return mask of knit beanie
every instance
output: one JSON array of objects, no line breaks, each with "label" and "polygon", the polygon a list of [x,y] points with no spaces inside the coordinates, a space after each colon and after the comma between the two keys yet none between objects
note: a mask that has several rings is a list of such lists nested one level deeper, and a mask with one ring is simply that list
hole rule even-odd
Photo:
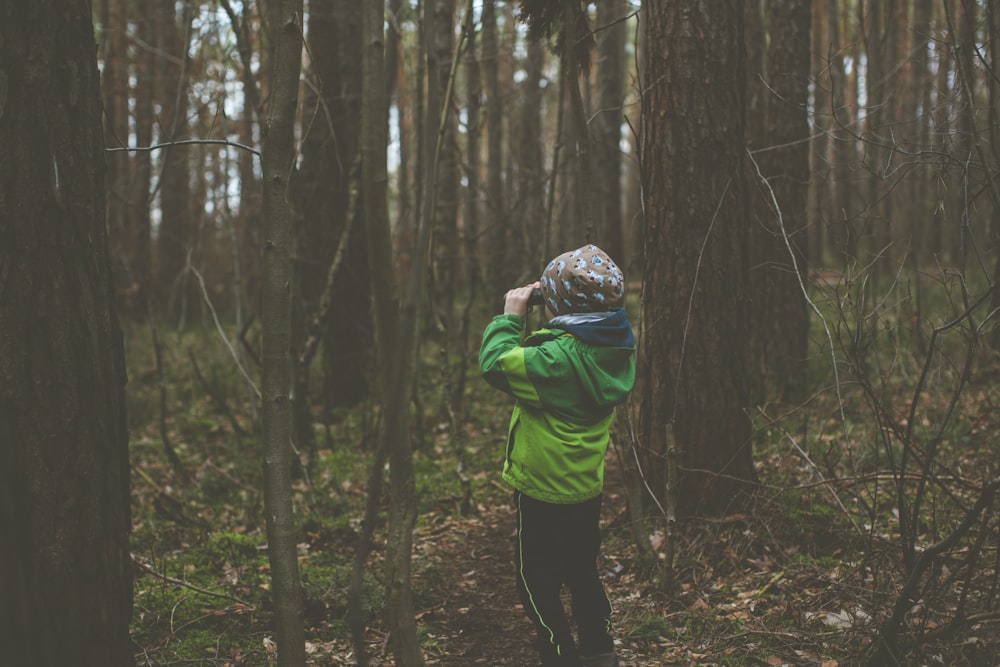
[{"label": "knit beanie", "polygon": [[601,312],[624,306],[625,285],[622,270],[596,245],[590,244],[555,257],[546,267],[540,279],[542,292],[547,306],[555,315],[586,312]]}]

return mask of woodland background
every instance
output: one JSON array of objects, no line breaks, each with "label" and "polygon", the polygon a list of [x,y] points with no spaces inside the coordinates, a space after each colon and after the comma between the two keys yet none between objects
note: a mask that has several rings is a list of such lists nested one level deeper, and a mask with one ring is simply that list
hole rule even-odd
[{"label": "woodland background", "polygon": [[619,411],[608,463],[604,560],[624,664],[996,664],[1000,585],[997,447],[1000,245],[1000,14],[989,0],[751,0],[746,2],[214,0],[6,2],[0,3],[0,404],[0,653],[18,664],[172,665],[530,664],[529,629],[512,595],[509,492],[497,482],[509,403],[477,378],[478,335],[508,287],[534,280],[549,257],[589,241],[599,244],[627,270],[640,376],[632,400]]}]

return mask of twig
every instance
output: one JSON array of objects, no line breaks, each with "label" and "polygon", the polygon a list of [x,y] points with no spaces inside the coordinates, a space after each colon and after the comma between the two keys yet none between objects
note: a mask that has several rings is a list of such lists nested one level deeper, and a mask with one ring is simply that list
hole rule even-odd
[{"label": "twig", "polygon": [[224,593],[220,593],[195,586],[185,581],[168,576],[158,572],[150,565],[142,561],[132,553],[131,560],[133,564],[149,574],[163,581],[183,587],[198,593],[232,601],[245,606],[251,609],[255,609],[255,606],[239,598]]},{"label": "twig", "polygon": [[752,153],[748,149],[747,154],[761,183],[765,186],[771,199],[771,203],[777,215],[777,220],[803,296],[811,309],[818,317],[823,326],[832,359],[831,367],[834,375],[834,383],[838,399],[838,408],[843,429],[844,443],[849,456],[852,451],[849,435],[847,431],[848,420],[844,411],[844,403],[836,355],[836,349],[829,325],[819,308],[811,298],[802,277],[802,272],[799,267],[795,253],[792,248],[785,225],[781,209],[775,194],[768,181],[763,175]]},{"label": "twig", "polygon": [[188,140],[179,140],[142,147],[117,147],[105,148],[105,152],[149,152],[166,149],[174,146],[195,144],[222,145],[234,147],[249,152],[260,158],[260,151],[252,147],[240,143],[227,140],[203,139],[190,139]]},{"label": "twig", "polygon": [[238,355],[226,335],[222,327],[215,309],[208,294],[204,280],[200,273],[194,266],[189,264],[188,267],[198,280],[204,300],[212,315],[215,326],[238,368],[248,384],[251,387],[258,399],[262,396],[260,391],[241,362]]}]

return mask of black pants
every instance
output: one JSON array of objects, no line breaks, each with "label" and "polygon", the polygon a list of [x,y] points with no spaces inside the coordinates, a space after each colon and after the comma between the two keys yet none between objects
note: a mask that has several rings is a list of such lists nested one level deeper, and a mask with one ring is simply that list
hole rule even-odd
[{"label": "black pants", "polygon": [[[517,511],[517,532],[515,542],[515,558],[518,592],[525,610],[536,629],[538,651],[544,665],[576,665],[578,654],[592,654],[612,651],[614,645],[610,633],[611,606],[598,573],[597,562],[601,539],[599,523],[602,497],[575,504],[551,504],[534,499],[515,491],[514,500]],[[574,642],[571,627],[563,608],[560,591],[565,583],[571,595],[571,607],[579,638],[579,649]]]}]

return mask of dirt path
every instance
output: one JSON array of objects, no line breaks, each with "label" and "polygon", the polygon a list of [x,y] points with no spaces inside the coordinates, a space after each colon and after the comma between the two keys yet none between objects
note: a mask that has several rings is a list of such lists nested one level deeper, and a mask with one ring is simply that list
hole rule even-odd
[{"label": "dirt path", "polygon": [[[418,537],[417,550],[429,565],[434,577],[439,579],[443,602],[421,614],[420,622],[429,628],[431,637],[425,652],[428,664],[455,667],[478,665],[532,667],[539,664],[531,646],[532,628],[522,609],[514,587],[513,561],[514,509],[510,503],[481,508],[477,517],[448,519],[439,526],[428,528]],[[613,454],[609,456],[602,521],[605,531],[622,515],[625,505],[620,471],[614,463]],[[623,571],[629,555],[621,552],[621,540],[615,540],[613,545],[605,542],[601,568],[612,600],[619,598],[616,608],[622,605],[620,597],[629,591],[616,590],[616,578]],[[623,642],[618,651],[624,667],[670,664],[661,657],[637,656],[629,642]]]}]

